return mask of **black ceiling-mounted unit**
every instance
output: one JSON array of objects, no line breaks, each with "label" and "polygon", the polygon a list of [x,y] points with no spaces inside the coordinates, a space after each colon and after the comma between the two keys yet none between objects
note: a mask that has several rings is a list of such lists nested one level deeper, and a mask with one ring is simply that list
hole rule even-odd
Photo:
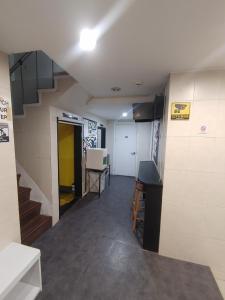
[{"label": "black ceiling-mounted unit", "polygon": [[135,121],[136,122],[150,122],[159,119],[161,119],[163,116],[164,102],[164,96],[155,96],[154,102],[138,103],[134,103],[133,106],[133,118]]},{"label": "black ceiling-mounted unit", "polygon": [[163,117],[164,105],[165,97],[163,96],[155,96],[154,105],[154,119],[161,119]]},{"label": "black ceiling-mounted unit", "polygon": [[147,103],[134,103],[133,106],[133,118],[135,121],[136,122],[146,122],[153,121],[154,119],[154,103],[149,102]]}]

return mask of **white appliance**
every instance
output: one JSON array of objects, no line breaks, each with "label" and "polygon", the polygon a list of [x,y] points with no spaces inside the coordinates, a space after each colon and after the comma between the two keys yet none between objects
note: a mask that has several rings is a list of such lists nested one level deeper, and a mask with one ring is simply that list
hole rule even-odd
[{"label": "white appliance", "polygon": [[86,158],[86,168],[89,169],[102,170],[107,167],[107,149],[97,148],[90,148],[92,149],[87,149]]}]

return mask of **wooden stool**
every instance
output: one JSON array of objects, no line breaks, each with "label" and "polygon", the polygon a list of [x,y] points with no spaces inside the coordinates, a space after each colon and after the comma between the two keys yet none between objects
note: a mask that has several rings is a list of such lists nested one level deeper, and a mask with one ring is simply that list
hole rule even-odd
[{"label": "wooden stool", "polygon": [[136,195],[138,191],[143,191],[143,184],[141,182],[137,181],[136,180],[135,187],[132,200],[131,207],[131,209],[132,213],[135,205],[135,203]]},{"label": "wooden stool", "polygon": [[141,208],[141,203],[143,192],[143,184],[137,181],[136,182],[135,190],[134,194],[134,198],[132,204],[132,229],[134,233],[136,229],[136,224],[137,220],[142,220],[142,218],[138,218],[138,214],[143,208],[142,206]]}]

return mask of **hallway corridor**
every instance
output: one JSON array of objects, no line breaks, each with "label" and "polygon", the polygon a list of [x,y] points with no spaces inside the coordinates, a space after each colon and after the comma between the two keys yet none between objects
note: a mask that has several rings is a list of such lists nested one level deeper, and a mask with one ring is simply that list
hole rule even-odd
[{"label": "hallway corridor", "polygon": [[89,196],[73,206],[61,219],[59,223],[35,242],[33,246],[41,249],[42,261],[43,291],[37,299],[41,300],[143,300],[222,300],[221,296],[209,268],[202,266],[158,256],[158,255],[141,249],[131,230],[130,211],[130,204],[133,193],[134,181],[131,177],[112,176],[111,185],[102,195],[100,199]]}]

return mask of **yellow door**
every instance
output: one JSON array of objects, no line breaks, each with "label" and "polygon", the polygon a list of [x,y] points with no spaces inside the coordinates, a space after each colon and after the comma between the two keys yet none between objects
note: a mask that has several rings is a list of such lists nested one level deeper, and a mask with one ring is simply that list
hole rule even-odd
[{"label": "yellow door", "polygon": [[[75,161],[74,154],[74,126],[69,124],[67,124],[59,123],[58,132],[59,154],[59,183],[60,187],[68,188],[68,190],[73,186],[71,185],[75,182],[74,171],[74,165]],[[74,197],[74,196],[71,188],[71,193],[65,194],[61,194],[60,197],[60,205],[63,205],[72,201]]]}]

